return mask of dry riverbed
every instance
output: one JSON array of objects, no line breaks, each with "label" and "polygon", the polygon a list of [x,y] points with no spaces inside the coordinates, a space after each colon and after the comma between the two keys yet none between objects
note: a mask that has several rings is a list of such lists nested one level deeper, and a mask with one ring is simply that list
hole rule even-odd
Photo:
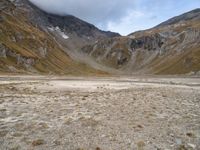
[{"label": "dry riverbed", "polygon": [[12,77],[0,76],[0,150],[30,150],[34,149],[39,150],[200,150],[200,78],[183,78],[161,77],[138,77],[132,78],[126,77],[116,78],[118,77],[106,78],[77,78],[30,76],[18,76]]}]

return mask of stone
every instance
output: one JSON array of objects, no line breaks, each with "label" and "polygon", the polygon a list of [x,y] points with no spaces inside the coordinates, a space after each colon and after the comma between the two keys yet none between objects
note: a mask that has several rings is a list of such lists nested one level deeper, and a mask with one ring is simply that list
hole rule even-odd
[{"label": "stone", "polygon": [[8,133],[8,131],[4,130],[2,131],[0,131],[0,137],[5,137]]},{"label": "stone", "polygon": [[12,72],[17,72],[17,69],[13,66],[8,66],[8,69]]},{"label": "stone", "polygon": [[18,32],[15,34],[15,39],[18,41],[20,41],[24,39],[24,37],[22,33]]},{"label": "stone", "polygon": [[44,144],[44,140],[42,139],[38,139],[32,142],[32,146],[36,146],[43,145]]},{"label": "stone", "polygon": [[38,49],[41,57],[45,58],[47,54],[47,49],[42,47],[41,47]]},{"label": "stone", "polygon": [[4,19],[1,15],[0,18],[0,23],[4,21]]},{"label": "stone", "polygon": [[139,141],[137,144],[138,150],[143,150],[145,146],[145,142],[143,141]]},{"label": "stone", "polygon": [[7,57],[6,52],[6,47],[2,44],[0,42],[0,58],[6,58]]},{"label": "stone", "polygon": [[193,149],[197,148],[196,147],[196,145],[190,143],[186,144]]}]

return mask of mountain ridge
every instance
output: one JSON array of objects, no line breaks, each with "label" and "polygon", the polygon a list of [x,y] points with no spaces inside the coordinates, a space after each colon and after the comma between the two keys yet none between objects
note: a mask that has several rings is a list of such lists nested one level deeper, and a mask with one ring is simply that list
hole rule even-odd
[{"label": "mountain ridge", "polygon": [[[71,74],[76,75],[101,74],[105,74],[105,73],[92,68],[86,64],[79,62],[74,61],[60,46],[50,34],[35,24],[29,21],[28,13],[30,10],[23,6],[19,3],[16,6],[15,3],[11,1],[0,1],[0,12],[1,16],[0,23],[0,72],[11,73],[22,73],[51,74]],[[18,2],[22,1],[17,1]]]},{"label": "mountain ridge", "polygon": [[196,8],[196,9],[190,11],[182,14],[183,15],[179,15],[169,19],[166,21],[156,26],[157,27],[166,26],[164,25],[169,25],[177,23],[181,21],[183,22],[184,21],[189,21],[194,19],[196,20],[200,20],[200,8]]},{"label": "mountain ridge", "polygon": [[[200,70],[200,16],[199,9],[194,10],[174,18],[168,20],[153,28],[145,30],[132,33],[127,36],[108,39],[103,40],[96,44],[87,46],[82,48],[82,51],[95,58],[98,62],[103,64],[114,68],[120,70],[122,74],[189,74],[194,73],[198,74]],[[184,20],[181,18],[186,18]]]},{"label": "mountain ridge", "polygon": [[15,72],[28,73],[79,74],[104,74],[108,73],[113,74],[123,74],[127,75],[138,74],[185,74],[198,73],[200,69],[200,16],[199,9],[194,10],[168,20],[148,30],[134,32],[126,36],[121,36],[116,33],[102,31],[90,24],[70,15],[64,16],[60,16],[46,13],[35,6],[28,1],[24,0],[6,1],[1,0],[0,3],[0,63],[0,72]]}]

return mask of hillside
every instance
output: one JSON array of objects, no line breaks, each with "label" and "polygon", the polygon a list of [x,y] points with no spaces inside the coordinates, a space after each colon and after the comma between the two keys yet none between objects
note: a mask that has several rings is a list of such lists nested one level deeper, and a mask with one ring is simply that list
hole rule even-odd
[{"label": "hillside", "polygon": [[[66,52],[60,43],[55,38],[52,34],[59,34],[62,38],[62,40],[66,40],[72,36],[69,33],[69,37],[65,34],[63,30],[61,31],[60,27],[64,28],[69,31],[73,34],[81,34],[81,30],[77,30],[75,25],[75,31],[70,27],[77,23],[77,26],[83,26],[83,30],[88,27],[88,31],[89,29],[94,30],[101,34],[101,36],[107,37],[115,35],[114,33],[106,32],[98,30],[97,28],[72,16],[67,16],[64,18],[48,14],[40,10],[31,4],[27,1],[21,0],[12,2],[10,1],[1,0],[0,3],[0,72],[5,73],[35,73],[39,74],[44,73],[80,75],[85,74],[101,74],[102,72],[92,68],[82,62],[73,60]],[[71,25],[67,26],[64,22],[66,20],[71,20]],[[51,28],[55,28],[58,30],[52,31],[50,30],[50,26]],[[100,38],[97,35],[94,39]],[[64,25],[59,25],[62,21]],[[93,32],[91,31],[91,37]],[[86,33],[90,34],[89,32]]]},{"label": "hillside", "polygon": [[151,29],[132,33],[127,36],[121,36],[117,33],[107,31],[103,31],[92,25],[71,15],[61,16],[45,12],[38,8],[27,0],[9,0],[11,1],[0,0],[0,73],[11,73],[64,74],[79,75],[98,74],[104,72],[115,74],[123,74],[127,75],[136,74],[199,74],[200,68],[200,10],[199,8],[168,20]]},{"label": "hillside", "polygon": [[199,73],[200,69],[200,8],[176,17],[169,20],[151,29],[143,31],[139,31],[124,37],[117,37],[110,39],[106,39],[99,42],[93,45],[89,45],[82,48],[81,50],[88,54],[90,56],[95,58],[98,62],[116,69],[120,70],[122,74],[190,74]]}]

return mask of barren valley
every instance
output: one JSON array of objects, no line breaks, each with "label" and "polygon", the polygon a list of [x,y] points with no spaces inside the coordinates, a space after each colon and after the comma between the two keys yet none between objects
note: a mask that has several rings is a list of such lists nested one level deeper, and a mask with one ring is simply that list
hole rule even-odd
[{"label": "barren valley", "polygon": [[52,150],[116,150],[196,150],[200,149],[200,78],[184,77],[172,77],[168,76],[162,77],[157,76],[131,77],[105,77],[99,78],[91,77],[75,77],[27,76],[0,76],[0,149],[5,150],[30,150],[34,149],[41,150],[47,149]]}]

